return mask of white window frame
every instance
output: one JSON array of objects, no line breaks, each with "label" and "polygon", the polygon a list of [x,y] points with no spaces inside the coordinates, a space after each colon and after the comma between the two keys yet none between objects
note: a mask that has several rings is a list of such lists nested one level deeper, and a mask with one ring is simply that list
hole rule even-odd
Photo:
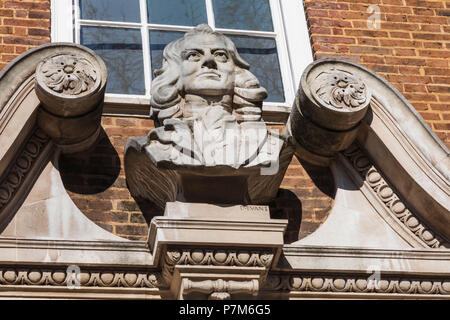
[{"label": "white window frame", "polygon": [[[206,0],[206,5],[208,24],[215,30],[229,34],[262,36],[275,39],[277,47],[281,73],[285,96],[285,103],[273,102],[263,102],[263,112],[280,113],[283,118],[290,111],[301,76],[302,72],[313,59],[306,19],[303,7],[302,0],[270,0],[274,32],[238,30],[215,28],[212,0]],[[89,25],[115,27],[127,27],[141,30],[144,61],[145,95],[106,94],[105,101],[105,107],[110,113],[128,115],[139,115],[143,116],[147,114],[150,96],[151,64],[149,41],[149,30],[188,31],[194,27],[151,24],[147,24],[146,0],[140,0],[141,22],[135,23],[97,21],[79,19],[78,0],[51,0],[51,42],[72,42],[79,43],[79,35],[80,25]]]}]

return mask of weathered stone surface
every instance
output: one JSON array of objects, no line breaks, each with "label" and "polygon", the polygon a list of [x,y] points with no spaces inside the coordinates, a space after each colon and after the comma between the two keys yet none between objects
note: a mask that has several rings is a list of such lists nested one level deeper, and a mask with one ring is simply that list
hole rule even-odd
[{"label": "weathered stone surface", "polygon": [[54,141],[64,153],[72,153],[87,149],[96,141],[100,131],[100,124],[107,77],[106,66],[99,56],[89,49],[78,45],[67,45],[73,52],[54,51],[36,66],[35,91],[42,104],[38,111],[37,118],[37,123]]},{"label": "weathered stone surface", "polygon": [[303,74],[291,113],[288,129],[297,143],[297,155],[305,160],[318,165],[329,165],[330,161],[337,152],[344,150],[355,140],[358,130],[358,125],[367,112],[371,97],[371,91],[363,81],[346,67],[344,62],[339,64],[326,60],[319,60],[309,65]]}]

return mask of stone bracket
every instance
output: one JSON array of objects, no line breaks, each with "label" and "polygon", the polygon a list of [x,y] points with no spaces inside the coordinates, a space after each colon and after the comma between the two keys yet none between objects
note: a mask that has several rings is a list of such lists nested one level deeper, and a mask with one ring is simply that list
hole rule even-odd
[{"label": "stone bracket", "polygon": [[85,150],[92,146],[96,141],[100,132],[100,125],[107,78],[106,66],[102,59],[91,50],[80,45],[64,44],[55,44],[55,49],[38,63],[35,74],[35,92],[41,103],[37,116],[37,124],[53,141],[63,153],[73,153]]}]

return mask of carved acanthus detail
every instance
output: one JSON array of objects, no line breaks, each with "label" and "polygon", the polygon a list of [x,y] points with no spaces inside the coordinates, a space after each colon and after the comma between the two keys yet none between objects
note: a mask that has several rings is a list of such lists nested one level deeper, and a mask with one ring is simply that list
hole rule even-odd
[{"label": "carved acanthus detail", "polygon": [[350,109],[358,108],[367,102],[368,96],[366,85],[358,78],[348,71],[332,68],[331,68],[329,72],[322,72],[316,77],[312,83],[312,92],[315,99],[337,109]]},{"label": "carved acanthus detail", "polygon": [[269,251],[249,251],[244,249],[240,250],[213,249],[168,248],[165,254],[162,269],[162,273],[166,283],[170,283],[176,265],[195,266],[247,267],[262,267],[268,270],[272,263],[274,257],[274,253]]},{"label": "carved acanthus detail", "polygon": [[368,158],[357,145],[353,145],[342,153],[349,159],[353,166],[364,180],[376,194],[378,198],[382,201],[386,208],[411,232],[429,247],[432,248],[445,248],[449,247],[449,243],[437,235],[421,221],[421,219],[414,214],[408,209],[403,201],[399,197]]},{"label": "carved acanthus detail", "polygon": [[66,95],[77,95],[93,88],[96,82],[98,76],[94,65],[85,58],[72,54],[60,54],[47,59],[41,66],[38,75],[42,81],[49,88],[58,93]]}]

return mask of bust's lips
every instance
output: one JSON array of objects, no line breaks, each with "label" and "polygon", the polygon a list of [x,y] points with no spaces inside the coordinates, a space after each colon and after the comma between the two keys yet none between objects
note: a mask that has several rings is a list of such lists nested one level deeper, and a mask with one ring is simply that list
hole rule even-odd
[{"label": "bust's lips", "polygon": [[202,77],[215,78],[219,78],[220,80],[221,76],[219,73],[212,71],[204,71],[206,72],[202,72],[197,75],[197,77]]}]

